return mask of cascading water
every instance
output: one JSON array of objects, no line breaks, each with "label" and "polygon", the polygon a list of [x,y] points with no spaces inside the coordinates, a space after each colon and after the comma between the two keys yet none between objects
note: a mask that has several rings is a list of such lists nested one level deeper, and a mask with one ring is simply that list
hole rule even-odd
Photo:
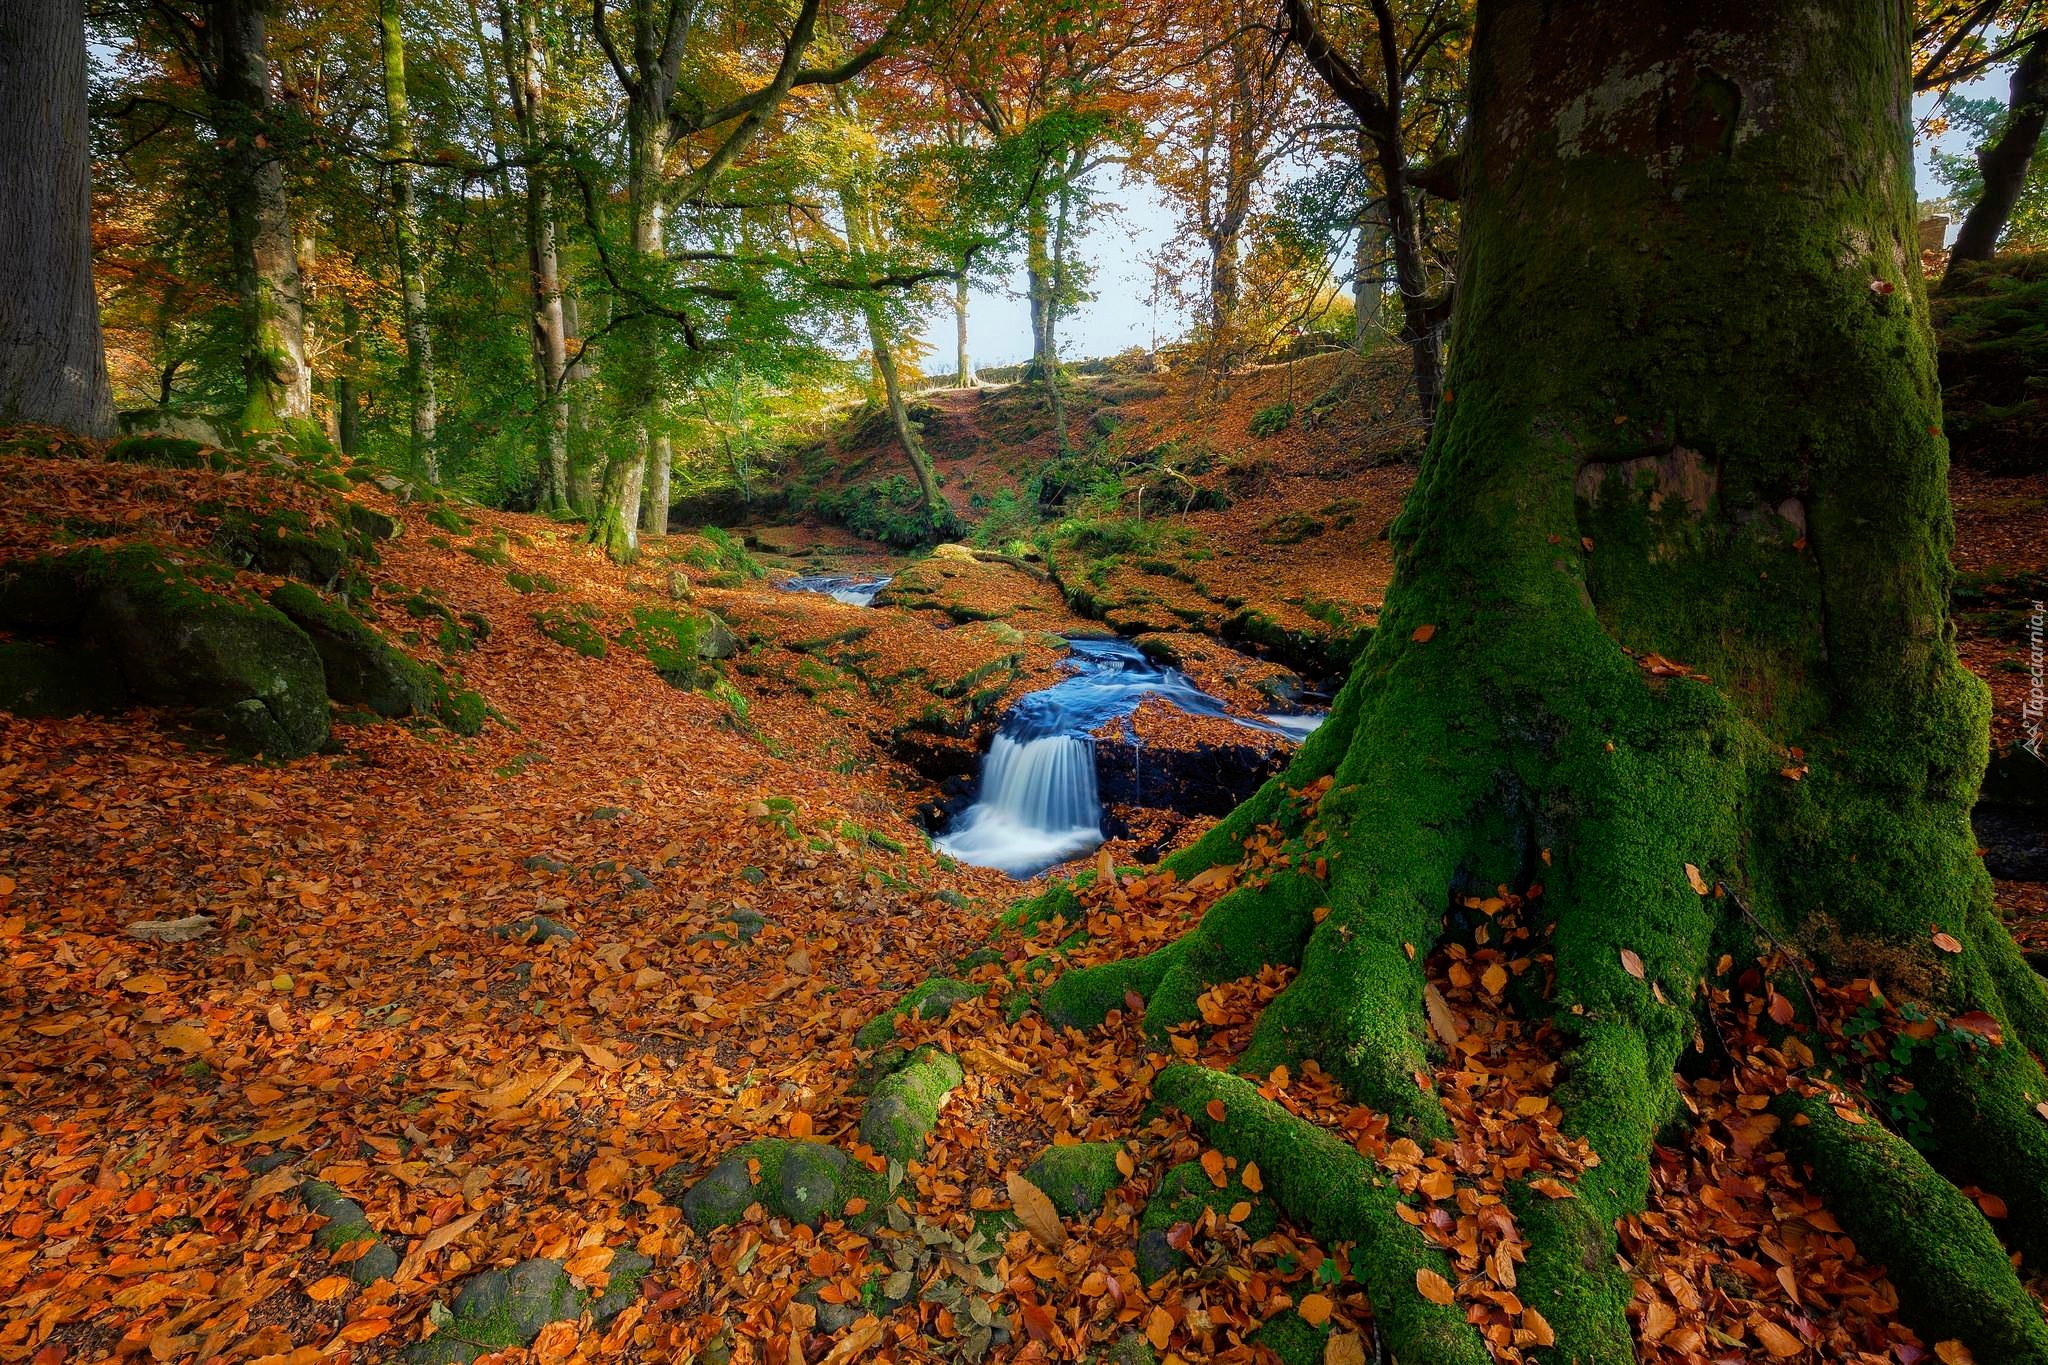
[{"label": "cascading water", "polygon": [[1147,696],[1157,696],[1184,711],[1299,740],[1321,720],[1319,716],[1248,717],[1231,714],[1219,699],[1201,690],[1182,671],[1154,663],[1121,639],[1081,638],[1071,640],[1070,675],[1052,687],[1024,696],[1008,713],[983,763],[977,797],[934,842],[937,849],[963,862],[991,867],[1022,879],[1088,851],[1103,842],[1093,732],[1105,722],[1132,714]]},{"label": "cascading water", "polygon": [[892,580],[887,576],[869,578],[852,575],[801,575],[781,580],[775,585],[783,590],[811,592],[825,595],[842,604],[863,607],[872,606],[874,597]]}]

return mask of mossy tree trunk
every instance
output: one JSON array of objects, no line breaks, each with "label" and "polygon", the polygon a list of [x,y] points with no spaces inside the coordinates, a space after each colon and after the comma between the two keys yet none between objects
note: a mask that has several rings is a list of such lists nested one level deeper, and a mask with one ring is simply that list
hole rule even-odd
[{"label": "mossy tree trunk", "polygon": [[427,315],[427,294],[418,216],[415,202],[416,152],[410,127],[404,44],[399,0],[379,0],[379,18],[384,80],[385,148],[390,180],[406,354],[405,371],[410,403],[411,456],[415,465],[430,481],[440,478],[435,447],[438,423],[438,401],[433,368],[432,336]]},{"label": "mossy tree trunk", "polygon": [[237,287],[244,318],[244,366],[248,397],[239,424],[245,433],[266,433],[303,424],[311,415],[311,375],[306,358],[303,290],[285,181],[284,156],[292,138],[286,119],[271,92],[267,32],[270,0],[210,0],[205,31],[210,48],[202,75],[212,104],[212,118],[222,158],[223,187]]},{"label": "mossy tree trunk", "polygon": [[[1149,958],[1069,972],[1048,993],[1048,1013],[1084,1025],[1137,990],[1150,1028],[1193,1019],[1200,990],[1278,960],[1301,970],[1260,1019],[1243,1070],[1313,1057],[1360,1101],[1422,1140],[1452,1133],[1429,1077],[1422,966],[1458,897],[1537,882],[1554,973],[1540,1007],[1570,1043],[1553,1098],[1601,1157],[1568,1201],[1509,1195],[1530,1251],[1519,1292],[1557,1332],[1543,1361],[1630,1362],[1629,1278],[1615,1268],[1614,1220],[1645,1204],[1652,1137],[1678,1113],[1673,1067],[1695,1040],[1720,953],[1759,955],[1759,924],[1834,978],[1873,978],[1890,998],[1947,1017],[1987,1010],[2005,1039],[1914,1070],[1938,1139],[1930,1160],[1806,1123],[1794,1145],[1866,1255],[1889,1266],[1920,1326],[1971,1342],[1981,1359],[2048,1361],[2048,1332],[1982,1218],[1949,1181],[2003,1196],[2012,1250],[2048,1257],[2047,993],[2000,925],[1968,821],[1987,751],[1987,692],[1957,662],[1946,605],[1951,527],[1940,411],[1913,220],[1906,0],[1827,0],[1794,10],[1761,0],[1705,8],[1669,0],[1481,0],[1473,57],[1456,354],[1419,482],[1392,531],[1398,567],[1374,638],[1324,725],[1281,778],[1172,863],[1181,876],[1235,858],[1244,833],[1285,816],[1290,791],[1331,777],[1310,832],[1328,836],[1327,880],[1294,875],[1224,897],[1186,938]],[[1417,1248],[1367,1195],[1334,1210],[1360,1183],[1315,1155],[1301,1125],[1223,1076],[1177,1067],[1160,1094],[1200,1122],[1212,1097],[1230,1113],[1210,1139],[1237,1142],[1303,1223],[1361,1244],[1353,1260],[1398,1359],[1486,1360],[1459,1310],[1422,1302],[1413,1285]],[[1651,653],[1712,679],[1652,676]],[[1730,894],[1697,895],[1686,863]]]}]

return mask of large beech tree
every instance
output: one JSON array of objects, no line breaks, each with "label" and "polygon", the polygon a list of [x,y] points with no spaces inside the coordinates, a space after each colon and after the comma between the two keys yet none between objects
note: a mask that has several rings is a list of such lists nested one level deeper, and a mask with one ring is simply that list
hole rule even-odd
[{"label": "large beech tree", "polygon": [[[1468,889],[1542,882],[1538,985],[1520,999],[1568,1041],[1553,1100],[1601,1158],[1565,1200],[1509,1193],[1527,1253],[1517,1293],[1556,1334],[1524,1343],[1544,1362],[1631,1362],[1630,1278],[1616,1267],[1615,1220],[1645,1205],[1653,1137],[1677,1112],[1673,1067],[1702,1033],[1706,991],[1758,962],[1774,939],[1833,980],[1871,979],[1889,999],[1944,1020],[1984,1011],[2000,1041],[1918,1052],[1910,1071],[1938,1139],[1926,1152],[1803,1091],[1815,1070],[1775,1102],[1785,1139],[1865,1256],[1888,1267],[1908,1318],[1932,1339],[1960,1337],[1982,1360],[2048,1362],[2048,1329],[2006,1257],[2048,1258],[2048,993],[2001,927],[1968,820],[1987,752],[1987,693],[1957,662],[1948,610],[1946,453],[1915,239],[1907,0],[1740,1],[1707,8],[1668,0],[1481,0],[1474,52],[1455,351],[1431,448],[1393,535],[1398,565],[1378,629],[1329,717],[1284,775],[1170,864],[1183,877],[1239,858],[1242,838],[1263,824],[1326,840],[1327,878],[1290,874],[1226,895],[1185,938],[1150,956],[1066,973],[1044,1003],[1055,1023],[1087,1027],[1141,995],[1151,1030],[1194,1019],[1201,991],[1275,961],[1301,970],[1263,1013],[1241,1070],[1309,1059],[1424,1145],[1453,1131],[1429,1080],[1422,963]],[[1418,1293],[1417,1271],[1449,1267],[1392,1208],[1397,1195],[1351,1148],[1221,1072],[1176,1065],[1154,1087],[1226,1153],[1257,1163],[1283,1208],[1326,1240],[1346,1241],[1392,1358],[1437,1365],[1490,1359],[1460,1307]],[[1957,1186],[1974,1184],[2006,1201],[2006,1246]],[[1028,908],[1079,920],[1063,887]],[[1308,817],[1292,795],[1327,777],[1333,785]]]},{"label": "large beech tree", "polygon": [[86,46],[82,0],[8,0],[0,5],[0,206],[9,246],[0,256],[0,421],[31,421],[101,437],[113,434],[114,412],[93,285],[90,219],[90,142],[86,103]]}]

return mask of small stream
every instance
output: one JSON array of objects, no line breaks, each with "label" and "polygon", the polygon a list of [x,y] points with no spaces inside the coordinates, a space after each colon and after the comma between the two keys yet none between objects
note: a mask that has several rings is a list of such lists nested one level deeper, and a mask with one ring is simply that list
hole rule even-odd
[{"label": "small stream", "polygon": [[890,576],[866,576],[842,574],[823,574],[793,577],[776,582],[775,586],[781,590],[819,593],[843,604],[860,607],[872,606],[874,597],[891,581]]},{"label": "small stream", "polygon": [[1124,640],[1086,637],[1071,640],[1070,675],[1053,686],[1024,696],[1009,710],[983,762],[976,799],[933,841],[937,849],[963,862],[994,868],[1021,879],[1089,851],[1104,841],[1092,732],[1109,721],[1130,716],[1147,696],[1157,696],[1189,714],[1216,718],[1299,742],[1321,722],[1321,715],[1242,716],[1230,713],[1222,701],[1198,688],[1181,670],[1154,663]]}]

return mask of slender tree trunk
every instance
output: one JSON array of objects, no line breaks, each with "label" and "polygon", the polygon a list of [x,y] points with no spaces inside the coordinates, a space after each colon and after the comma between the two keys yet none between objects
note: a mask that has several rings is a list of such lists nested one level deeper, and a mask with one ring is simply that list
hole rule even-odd
[{"label": "slender tree trunk", "polygon": [[311,376],[305,353],[303,294],[282,161],[290,133],[271,95],[267,37],[268,0],[211,0],[207,30],[213,69],[210,90],[224,173],[223,193],[244,324],[244,371],[248,397],[239,424],[246,434],[268,433],[311,416]]},{"label": "slender tree trunk", "polygon": [[1441,325],[1436,315],[1437,302],[1431,294],[1422,243],[1419,203],[1406,178],[1406,151],[1400,128],[1399,103],[1388,123],[1374,140],[1385,190],[1384,200],[1396,285],[1400,295],[1404,323],[1403,338],[1410,348],[1418,401],[1426,425],[1436,422],[1442,388],[1441,357]]},{"label": "slender tree trunk", "polygon": [[[589,534],[615,562],[626,563],[637,557],[642,515],[641,501],[649,460],[657,453],[661,419],[659,391],[651,375],[642,372],[631,377],[624,401],[636,420],[640,438],[632,448],[618,448],[609,456]],[[666,151],[665,110],[651,103],[644,85],[629,101],[629,201],[632,223],[632,252],[636,267],[644,270],[664,257],[664,184]]]},{"label": "slender tree trunk", "polygon": [[878,306],[871,302],[865,306],[866,320],[875,366],[883,381],[886,402],[893,425],[917,480],[923,502],[927,526],[935,536],[950,520],[948,507],[939,489],[931,462],[915,425],[910,419],[901,389],[897,366]]},{"label": "slender tree trunk", "polygon": [[101,439],[115,433],[115,416],[92,277],[91,202],[91,146],[86,100],[86,45],[82,0],[0,0],[0,235],[8,243],[0,253],[0,424],[33,421]]},{"label": "slender tree trunk", "polygon": [[975,388],[979,383],[972,364],[969,343],[969,284],[964,270],[955,283],[954,306],[956,325],[956,371],[955,388]]},{"label": "slender tree trunk", "polygon": [[643,486],[640,510],[642,535],[655,538],[667,535],[672,496],[673,442],[667,434],[660,434],[652,440]]},{"label": "slender tree trunk", "polygon": [[361,441],[361,410],[357,384],[362,362],[359,313],[354,301],[345,294],[342,301],[343,361],[335,381],[337,444],[344,454],[352,456],[358,453]]},{"label": "slender tree trunk", "polygon": [[411,454],[417,468],[432,482],[439,478],[436,448],[438,412],[421,238],[415,200],[415,147],[410,127],[400,0],[379,0],[386,122],[386,152],[389,162],[406,353],[406,375],[411,407]]},{"label": "slender tree trunk", "polygon": [[564,292],[561,296],[566,367],[562,387],[568,424],[568,486],[571,509],[580,515],[590,515],[596,507],[595,465],[587,449],[590,421],[584,399],[585,387],[593,372],[587,359],[567,363],[568,340],[581,336],[581,302],[575,294]]},{"label": "slender tree trunk", "polygon": [[[1392,531],[1397,567],[1376,631],[1327,720],[1284,775],[1168,865],[1181,878],[1242,857],[1242,841],[1275,822],[1327,857],[1327,876],[1290,876],[1219,899],[1189,936],[1150,957],[1067,972],[1045,997],[1052,1023],[1086,1028],[1141,995],[1148,1032],[1199,1019],[1202,992],[1275,961],[1301,970],[1264,1012],[1237,1069],[1254,1076],[1305,1058],[1423,1147],[1457,1133],[1433,1088],[1423,1002],[1429,945],[1476,936],[1447,903],[1539,882],[1535,986],[1503,1007],[1540,1018],[1561,1040],[1552,1103],[1599,1157],[1560,1199],[1511,1183],[1505,1202],[1525,1254],[1515,1292],[1556,1337],[1540,1360],[1622,1365],[1635,1361],[1631,1277],[1616,1266],[1615,1223],[1645,1205],[1655,1135],[1679,1113],[1672,1071],[1703,1031],[1698,1011],[1785,944],[1832,981],[1874,980],[1887,1001],[1945,1020],[1984,1010],[2003,1042],[1920,1049],[1904,1067],[1936,1140],[1929,1159],[1882,1126],[1897,1092],[1876,1076],[1853,1123],[1838,1116],[1858,1084],[1829,1061],[1830,1037],[1791,1016],[1793,1040],[1819,1057],[1774,1105],[1781,1134],[1866,1258],[1887,1267],[1907,1320],[1930,1340],[1960,1338],[1982,1360],[2048,1362],[2048,1327],[1963,1184],[1997,1194],[2011,1211],[2000,1229],[2030,1267],[2048,1252],[2047,983],[2029,970],[2000,922],[1968,822],[1988,748],[1986,689],[1959,665],[1948,615],[1946,456],[1913,216],[1907,0],[1736,0],[1709,8],[1672,0],[1481,0],[1473,50],[1457,356],[1420,480]],[[1446,1365],[1488,1362],[1485,1296],[1440,1304],[1418,1293],[1420,1271],[1459,1274],[1380,1194],[1383,1172],[1222,1072],[1177,1065],[1154,1088],[1227,1155],[1257,1163],[1282,1208],[1319,1238],[1346,1242],[1390,1357]],[[1073,904],[1061,891],[1025,916]],[[1310,814],[1295,794],[1328,788]]]},{"label": "slender tree trunk", "polygon": [[[1371,205],[1361,210],[1358,221],[1358,237],[1352,269],[1352,292],[1354,304],[1354,348],[1363,355],[1376,340],[1382,285],[1378,262],[1385,238],[1384,211],[1379,205]],[[1361,128],[1358,141],[1359,164],[1362,169],[1372,162],[1372,141]]]},{"label": "slender tree trunk", "polygon": [[1983,191],[1967,212],[1950,249],[1949,268],[1961,261],[1987,261],[1994,257],[1998,241],[2023,190],[2032,160],[2048,117],[2048,35],[2034,40],[2022,53],[2012,73],[2007,120],[1995,139],[1977,151],[1983,178]]},{"label": "slender tree trunk", "polygon": [[536,400],[540,417],[540,453],[550,510],[560,513],[570,510],[568,470],[569,401],[566,391],[566,340],[552,185],[542,165],[548,121],[546,57],[532,0],[498,0],[498,13],[510,99],[526,163],[523,173]]}]

